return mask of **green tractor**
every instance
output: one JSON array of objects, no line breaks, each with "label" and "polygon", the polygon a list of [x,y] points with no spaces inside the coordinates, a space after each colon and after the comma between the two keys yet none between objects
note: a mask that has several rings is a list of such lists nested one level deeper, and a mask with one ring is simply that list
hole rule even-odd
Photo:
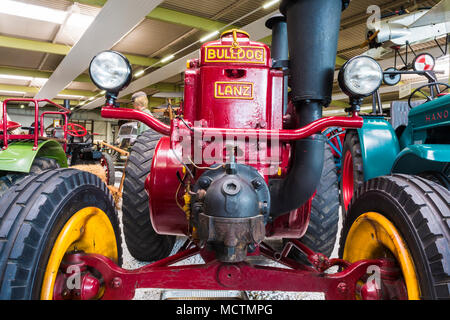
[{"label": "green tractor", "polygon": [[[69,110],[48,100],[18,99],[8,99],[3,102],[2,114],[0,120],[0,197],[8,189],[32,173],[40,173],[47,170],[61,168],[67,168],[68,164],[65,149],[67,145],[66,139],[68,135],[76,133],[66,129],[65,137],[60,138],[54,137],[46,137],[44,133],[43,123],[45,115],[60,115],[64,120],[67,127]],[[7,113],[7,106],[8,102],[25,102],[34,103],[35,111],[35,122],[29,127],[24,127],[20,124],[9,120]],[[39,116],[39,103],[44,102],[56,107],[59,111],[50,111],[44,112]]]},{"label": "green tractor", "polygon": [[[342,150],[341,202],[344,211],[347,211],[358,188],[371,179],[391,174],[399,174],[416,175],[450,189],[450,121],[449,112],[450,104],[449,85],[438,82],[432,66],[428,66],[424,71],[418,68],[408,71],[399,71],[391,69],[384,72],[384,83],[394,85],[400,81],[402,74],[417,74],[427,78],[428,83],[415,89],[409,97],[408,101],[393,101],[389,118],[384,114],[379,103],[379,94],[374,93],[374,107],[372,113],[363,115],[364,121],[364,126],[358,130],[346,130]],[[420,54],[414,61],[421,61]]]},{"label": "green tractor", "polygon": [[[105,157],[105,153],[97,152],[92,150],[92,143],[80,140],[88,135],[86,129],[77,124],[69,123],[70,110],[67,106],[63,107],[49,100],[17,99],[8,99],[3,102],[3,107],[0,118],[0,197],[7,190],[31,174],[38,174],[44,171],[59,168],[65,168],[69,167],[68,158],[72,160],[72,165],[79,164],[81,160],[75,163],[72,158],[81,158],[91,159],[82,163],[99,163],[105,169],[107,184],[114,184],[114,169],[112,161]],[[9,120],[6,107],[9,102],[33,103],[35,108],[34,123],[29,127],[24,127],[19,123]],[[55,127],[48,135],[44,129],[44,118],[50,115],[62,118],[63,125]],[[56,107],[57,111],[47,111],[39,113],[39,103],[45,103]],[[93,153],[98,153],[97,159],[92,157]],[[112,172],[111,177],[107,173]]]}]

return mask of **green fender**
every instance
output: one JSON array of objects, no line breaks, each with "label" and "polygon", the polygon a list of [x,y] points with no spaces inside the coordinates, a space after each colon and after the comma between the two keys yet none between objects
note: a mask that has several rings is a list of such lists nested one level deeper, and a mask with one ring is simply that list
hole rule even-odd
[{"label": "green fender", "polygon": [[64,168],[68,167],[67,162],[67,157],[59,142],[50,140],[39,143],[37,151],[33,151],[33,142],[24,141],[14,142],[10,144],[6,150],[0,150],[0,171],[14,172],[25,173],[29,173],[35,158],[42,157],[54,159],[59,163],[60,167]]},{"label": "green fender", "polygon": [[363,161],[364,179],[366,181],[376,177],[390,174],[393,165],[399,152],[400,152],[398,139],[390,123],[382,117],[364,117],[364,123],[363,127],[357,130],[359,137]]},{"label": "green fender", "polygon": [[392,173],[418,174],[423,172],[430,171],[444,172],[449,162],[450,164],[450,146],[443,144],[420,144],[416,145],[411,145],[403,149],[397,157],[392,169]]}]

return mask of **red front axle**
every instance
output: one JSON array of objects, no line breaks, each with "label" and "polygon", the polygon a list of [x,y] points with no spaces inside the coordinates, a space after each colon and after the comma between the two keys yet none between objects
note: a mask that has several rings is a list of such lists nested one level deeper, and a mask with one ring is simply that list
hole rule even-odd
[{"label": "red front axle", "polygon": [[[136,288],[154,288],[200,290],[231,290],[264,291],[323,292],[326,299],[342,300],[347,299],[355,299],[357,294],[367,299],[379,299],[384,298],[381,289],[373,286],[360,286],[357,282],[368,277],[368,269],[375,267],[380,269],[382,274],[390,274],[388,293],[397,293],[402,292],[402,286],[398,287],[398,275],[394,280],[395,274],[392,263],[384,259],[364,260],[351,264],[339,259],[330,259],[310,251],[296,240],[292,240],[290,248],[280,253],[275,251],[263,243],[257,249],[258,253],[280,264],[279,267],[264,266],[243,262],[234,264],[222,263],[213,258],[214,254],[202,248],[194,247],[183,249],[175,255],[135,270],[126,270],[119,267],[111,260],[101,255],[76,253],[66,256],[65,261],[73,261],[83,271],[81,275],[81,287],[71,292],[60,283],[67,279],[67,275],[59,274],[55,288],[54,297],[58,299],[73,298],[79,299],[96,297],[101,290],[93,279],[92,274],[85,274],[84,269],[95,270],[95,274],[103,284],[103,292],[102,299],[133,299]],[[306,249],[309,257],[313,263],[313,267],[304,266],[287,257],[289,250],[292,245],[300,245],[302,249]],[[200,254],[205,261],[205,264],[171,266],[196,254]],[[325,273],[330,267],[339,265],[344,270],[334,273]]]}]

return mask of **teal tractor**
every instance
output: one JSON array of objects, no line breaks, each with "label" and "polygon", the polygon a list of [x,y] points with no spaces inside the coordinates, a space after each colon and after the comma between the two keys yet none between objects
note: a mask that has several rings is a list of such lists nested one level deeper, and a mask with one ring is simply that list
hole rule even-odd
[{"label": "teal tractor", "polygon": [[418,74],[427,78],[429,83],[414,90],[407,101],[396,101],[392,103],[389,118],[384,114],[380,104],[380,96],[378,92],[374,93],[374,106],[371,114],[363,115],[365,125],[360,129],[346,131],[342,151],[341,202],[344,213],[348,209],[356,190],[366,182],[374,178],[394,174],[401,174],[416,175],[441,185],[448,189],[450,188],[450,118],[449,114],[450,104],[449,85],[438,82],[432,66],[428,66],[424,71],[418,67],[413,70],[398,71],[391,69],[384,72],[384,82],[389,85],[395,85],[400,81],[402,74]]}]

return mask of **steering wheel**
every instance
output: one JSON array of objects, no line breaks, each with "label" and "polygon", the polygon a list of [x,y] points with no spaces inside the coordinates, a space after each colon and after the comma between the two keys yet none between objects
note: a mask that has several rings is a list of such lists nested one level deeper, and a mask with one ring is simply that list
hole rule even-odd
[{"label": "steering wheel", "polygon": [[[413,91],[410,96],[408,100],[408,104],[411,110],[413,108],[412,104],[413,100],[413,97],[417,94],[419,94],[425,98],[426,98],[426,102],[432,101],[435,98],[439,95],[450,88],[449,84],[438,82],[432,82],[434,83],[429,83],[425,85],[421,86]],[[436,89],[440,89],[438,93]],[[427,89],[428,87],[428,90],[424,90]]]},{"label": "steering wheel", "polygon": [[67,126],[67,134],[73,137],[83,137],[87,135],[87,129],[80,125],[72,123],[68,123]]}]

